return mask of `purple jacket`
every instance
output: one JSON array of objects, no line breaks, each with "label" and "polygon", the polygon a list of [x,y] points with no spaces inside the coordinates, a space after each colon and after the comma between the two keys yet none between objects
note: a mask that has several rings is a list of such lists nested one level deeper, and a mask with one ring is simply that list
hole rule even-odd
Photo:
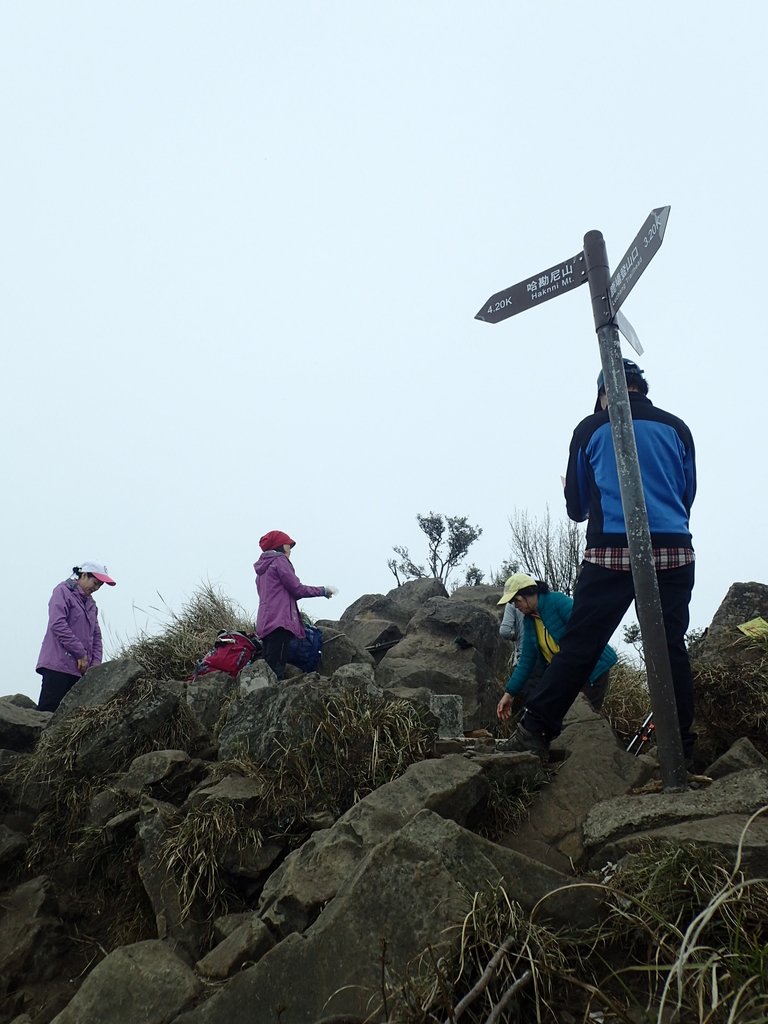
[{"label": "purple jacket", "polygon": [[304,586],[298,578],[289,559],[285,554],[275,551],[265,551],[254,565],[259,602],[256,624],[256,633],[262,639],[278,628],[284,628],[300,638],[304,638],[305,630],[296,601],[301,598],[325,596],[325,587]]},{"label": "purple jacket", "polygon": [[77,660],[87,654],[89,668],[102,662],[102,639],[98,621],[98,608],[92,597],[85,594],[75,581],[67,580],[55,587],[49,602],[49,612],[48,627],[42,643],[36,670],[46,669],[78,676],[82,675],[77,666]]}]

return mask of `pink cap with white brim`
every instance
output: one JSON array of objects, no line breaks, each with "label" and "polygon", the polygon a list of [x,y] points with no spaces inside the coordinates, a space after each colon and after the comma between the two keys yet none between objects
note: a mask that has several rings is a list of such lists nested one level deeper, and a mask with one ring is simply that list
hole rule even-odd
[{"label": "pink cap with white brim", "polygon": [[89,573],[101,582],[111,586],[116,586],[116,581],[109,576],[107,571],[107,567],[100,563],[88,561],[80,562],[79,568],[81,572]]}]

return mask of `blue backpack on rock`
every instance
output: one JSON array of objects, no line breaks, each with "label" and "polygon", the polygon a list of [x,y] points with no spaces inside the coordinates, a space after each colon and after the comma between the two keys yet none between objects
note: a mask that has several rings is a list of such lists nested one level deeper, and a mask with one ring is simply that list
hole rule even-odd
[{"label": "blue backpack on rock", "polygon": [[311,672],[316,669],[321,659],[323,642],[323,636],[321,630],[313,625],[305,624],[305,635],[303,639],[295,637],[290,641],[286,662],[298,668],[303,672]]}]

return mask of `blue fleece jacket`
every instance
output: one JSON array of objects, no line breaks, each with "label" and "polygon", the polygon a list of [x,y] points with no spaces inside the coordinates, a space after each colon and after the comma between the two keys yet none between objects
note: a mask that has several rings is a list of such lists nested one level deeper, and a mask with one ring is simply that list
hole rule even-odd
[{"label": "blue fleece jacket", "polygon": [[[631,414],[653,547],[692,547],[689,517],[696,490],[696,470],[693,438],[687,425],[677,417],[654,406],[647,397],[630,391]],[[586,547],[628,547],[622,508],[616,459],[607,409],[587,417],[575,429],[571,443],[565,490],[568,517],[577,522],[587,520]]]},{"label": "blue fleece jacket", "polygon": [[[555,591],[544,594],[539,594],[537,612],[549,634],[559,643],[566,630],[573,606],[573,599],[560,592]],[[524,624],[522,648],[518,663],[505,688],[512,696],[522,690],[534,670],[539,653],[539,648],[534,617],[526,614]],[[617,656],[612,647],[607,644],[589,678],[591,684],[618,661]]]}]

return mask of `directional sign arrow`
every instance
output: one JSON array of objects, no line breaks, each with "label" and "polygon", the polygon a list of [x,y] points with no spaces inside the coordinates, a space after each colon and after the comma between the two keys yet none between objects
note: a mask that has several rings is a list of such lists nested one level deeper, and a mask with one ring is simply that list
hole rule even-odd
[{"label": "directional sign arrow", "polygon": [[475,319],[491,323],[496,323],[572,289],[586,282],[587,279],[583,251],[575,256],[490,297],[476,315]]},{"label": "directional sign arrow", "polygon": [[653,209],[631,244],[610,280],[608,292],[611,310],[614,316],[661,245],[671,206]]}]

